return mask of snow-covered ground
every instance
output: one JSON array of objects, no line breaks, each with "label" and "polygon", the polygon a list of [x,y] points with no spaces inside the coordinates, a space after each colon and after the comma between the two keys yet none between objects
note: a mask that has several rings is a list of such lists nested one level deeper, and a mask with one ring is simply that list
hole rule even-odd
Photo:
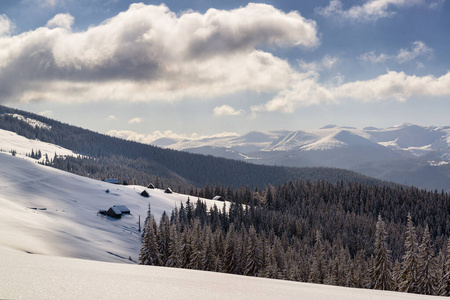
[{"label": "snow-covered ground", "polygon": [[[136,262],[141,245],[138,224],[140,214],[142,224],[146,217],[149,202],[157,220],[165,210],[168,214],[177,205],[187,200],[188,196],[174,193],[166,194],[160,189],[147,189],[141,186],[128,186],[116,185],[75,175],[38,164],[31,159],[19,156],[14,157],[8,153],[0,153],[0,204],[2,215],[0,219],[0,245],[32,253],[117,262],[129,262],[129,256]],[[126,205],[131,211],[131,215],[124,215],[121,219],[117,220],[96,214],[101,209],[105,210],[114,205]],[[222,208],[224,203],[203,199],[209,206],[217,202],[218,207]],[[145,189],[150,194],[149,198],[142,197],[140,193]]]},{"label": "snow-covered ground", "polygon": [[[13,157],[10,153],[0,152],[0,299],[200,299],[303,299],[307,300],[334,299],[432,299],[436,297],[328,286],[190,270],[135,265],[129,257],[136,263],[141,244],[138,229],[138,215],[144,221],[150,201],[154,215],[158,218],[165,211],[169,212],[177,205],[186,201],[188,196],[179,194],[166,194],[161,189],[146,189],[151,197],[145,198],[139,195],[146,188],[139,186],[124,186],[111,184],[75,175],[38,164],[35,160],[19,154]],[[126,205],[132,213],[117,220],[98,215],[98,210],[107,209],[113,205]],[[223,202],[204,200],[210,205],[223,206]],[[17,141],[17,136],[10,138],[9,143]],[[18,142],[24,150],[27,146]]]},{"label": "snow-covered ground", "polygon": [[0,247],[0,298],[15,299],[193,299],[265,299],[342,300],[381,299],[385,300],[428,299],[438,299],[439,297],[415,295],[411,294],[347,288],[260,278],[191,270],[100,262],[60,257],[36,255]]},{"label": "snow-covered ground", "polygon": [[45,160],[44,159],[46,153],[48,155],[49,159],[53,158],[55,154],[62,156],[76,156],[77,154],[70,150],[53,144],[42,142],[38,140],[31,140],[24,137],[20,136],[13,132],[0,129],[0,152],[11,152],[9,151],[14,150],[19,154],[24,156],[31,153],[32,149],[36,152],[40,150],[42,154],[41,160]]}]

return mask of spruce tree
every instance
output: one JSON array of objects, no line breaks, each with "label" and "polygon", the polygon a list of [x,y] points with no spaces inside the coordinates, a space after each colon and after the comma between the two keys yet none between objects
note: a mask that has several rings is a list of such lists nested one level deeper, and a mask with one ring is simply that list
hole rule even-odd
[{"label": "spruce tree", "polygon": [[440,295],[443,296],[450,296],[450,238],[448,238],[447,243],[447,253],[444,265],[444,272],[443,277],[441,282]]},{"label": "spruce tree", "polygon": [[245,258],[245,262],[244,275],[253,276],[258,276],[263,267],[262,247],[259,236],[258,238],[255,228],[251,225],[249,230],[248,237],[248,242],[244,254]]},{"label": "spruce tree", "polygon": [[392,290],[392,265],[391,254],[387,247],[386,241],[387,235],[385,224],[382,219],[380,214],[378,217],[378,221],[376,225],[376,234],[375,243],[374,260],[371,273],[372,285],[373,289],[388,290]]},{"label": "spruce tree", "polygon": [[157,239],[157,235],[155,229],[157,226],[153,215],[151,215],[146,225],[145,229],[145,233],[143,239],[143,244],[141,248],[139,259],[141,264],[146,265],[151,265],[160,266],[162,263],[158,247]]},{"label": "spruce tree", "polygon": [[167,261],[166,266],[169,267],[173,267],[177,268],[181,267],[181,248],[180,235],[177,229],[176,225],[171,225],[170,228],[170,233],[169,252],[170,254]]},{"label": "spruce tree", "polygon": [[400,286],[399,290],[403,292],[416,293],[418,292],[418,284],[419,278],[418,269],[419,265],[418,248],[416,233],[410,212],[408,215],[407,228],[405,242],[405,247],[406,251],[403,257],[402,270]]},{"label": "spruce tree", "polygon": [[426,225],[421,244],[419,248],[419,277],[418,292],[422,294],[430,295],[434,295],[438,284],[436,275],[437,271],[437,264],[434,255],[434,250],[431,241],[428,225]]}]

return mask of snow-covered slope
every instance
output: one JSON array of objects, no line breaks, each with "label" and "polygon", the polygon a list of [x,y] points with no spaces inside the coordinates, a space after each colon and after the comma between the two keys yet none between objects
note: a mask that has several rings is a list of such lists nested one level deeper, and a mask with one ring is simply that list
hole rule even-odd
[{"label": "snow-covered slope", "polygon": [[[166,194],[160,189],[146,189],[151,197],[145,198],[139,195],[146,188],[139,186],[120,186],[79,176],[37,164],[30,159],[18,155],[14,157],[8,153],[0,153],[0,204],[2,215],[0,219],[0,245],[19,250],[33,253],[99,260],[128,262],[129,256],[136,262],[141,245],[138,229],[139,214],[143,224],[150,202],[154,216],[158,218],[165,210],[168,214],[177,205],[187,200],[188,196],[179,194]],[[119,221],[96,213],[102,209],[106,210],[113,205],[126,205],[131,211],[131,215],[124,215]],[[209,206],[217,203],[220,208],[224,202],[205,200]]]},{"label": "snow-covered slope", "polygon": [[42,142],[38,140],[31,140],[17,134],[13,132],[0,129],[0,151],[7,152],[14,150],[19,154],[23,155],[30,154],[33,149],[35,153],[38,150],[40,150],[42,154],[42,159],[44,159],[46,153],[49,158],[53,158],[55,154],[63,156],[76,156],[77,154],[70,150],[53,144]]},{"label": "snow-covered slope", "polygon": [[13,299],[236,299],[244,299],[271,300],[275,299],[334,300],[362,299],[367,300],[406,300],[445,299],[442,297],[428,296],[375,290],[357,289],[261,278],[183,269],[110,263],[57,257],[28,254],[0,247],[0,298]]}]

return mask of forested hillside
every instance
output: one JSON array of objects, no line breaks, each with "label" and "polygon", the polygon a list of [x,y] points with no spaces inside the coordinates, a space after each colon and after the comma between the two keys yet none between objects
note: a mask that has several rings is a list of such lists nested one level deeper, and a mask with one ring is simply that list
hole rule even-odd
[{"label": "forested hillside", "polygon": [[[93,178],[118,177],[122,180],[126,180],[132,183],[154,182],[157,178],[165,184],[182,189],[188,189],[191,185],[204,186],[206,182],[217,183],[222,185],[260,187],[296,179],[325,180],[331,182],[339,181],[372,184],[382,184],[382,182],[350,171],[330,168],[294,168],[258,165],[215,157],[193,154],[185,152],[165,149],[115,138],[59,122],[39,115],[0,106],[0,128],[15,132],[30,139],[37,139],[62,146],[82,155],[76,158],[66,158],[50,157],[51,164],[58,168]],[[32,126],[28,123],[13,116],[14,113],[47,124],[43,127]]]},{"label": "forested hillside", "polygon": [[[428,192],[412,188],[369,186],[358,184],[332,184],[321,181],[315,183],[296,181],[252,192],[247,189],[227,190],[227,197],[233,201],[229,209],[215,207],[208,210],[200,201],[190,201],[161,218],[158,226],[149,209],[140,259],[143,264],[195,269],[246,275],[352,287],[381,289],[426,294],[450,296],[450,254],[447,249],[448,242],[450,198],[446,193]],[[199,192],[212,194],[214,188],[210,187]]]}]

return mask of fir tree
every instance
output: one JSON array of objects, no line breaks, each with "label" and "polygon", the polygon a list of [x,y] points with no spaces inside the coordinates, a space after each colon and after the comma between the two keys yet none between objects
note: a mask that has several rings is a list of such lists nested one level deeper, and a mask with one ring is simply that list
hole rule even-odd
[{"label": "fir tree", "polygon": [[411,215],[409,212],[408,216],[407,227],[405,242],[405,246],[406,252],[403,257],[402,270],[400,286],[399,290],[403,292],[416,293],[418,292],[418,287],[419,277],[418,270],[419,264],[417,239],[415,230]]},{"label": "fir tree", "polygon": [[392,290],[392,267],[391,254],[387,247],[386,241],[387,235],[385,224],[382,219],[380,214],[378,220],[376,227],[376,233],[374,257],[373,268],[371,272],[372,282],[372,286],[374,289],[387,290]]},{"label": "fir tree", "polygon": [[145,233],[143,239],[143,244],[141,248],[139,259],[141,264],[146,265],[151,265],[160,266],[162,263],[158,247],[157,240],[157,235],[155,229],[157,226],[152,214],[146,225],[145,229]]},{"label": "fir tree", "polygon": [[166,266],[178,268],[181,267],[181,253],[180,255],[181,249],[180,236],[177,230],[177,229],[176,225],[172,225],[170,228],[170,233],[169,252],[170,254],[167,261]]},{"label": "fir tree", "polygon": [[436,275],[437,271],[437,264],[434,255],[434,250],[432,245],[428,225],[426,225],[421,244],[419,248],[419,277],[418,292],[422,294],[431,295],[435,294],[435,290],[437,286],[437,279]]},{"label": "fir tree", "polygon": [[245,257],[246,264],[244,270],[244,275],[253,276],[258,276],[264,265],[263,264],[262,249],[259,236],[258,238],[255,228],[251,225],[249,230],[248,237],[248,242],[244,253]]},{"label": "fir tree", "polygon": [[440,295],[443,296],[450,296],[450,238],[448,238],[447,243],[447,253],[444,265],[443,277],[442,278],[440,291]]}]

